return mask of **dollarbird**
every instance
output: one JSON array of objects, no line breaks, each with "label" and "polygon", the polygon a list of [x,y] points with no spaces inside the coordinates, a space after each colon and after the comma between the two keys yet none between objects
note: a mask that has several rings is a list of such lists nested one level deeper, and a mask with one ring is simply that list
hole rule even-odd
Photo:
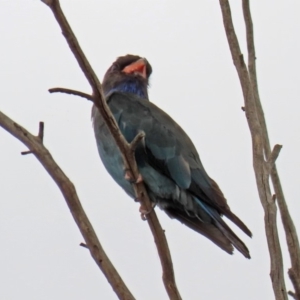
[{"label": "dollarbird", "polygon": [[[151,201],[165,212],[169,217],[176,219],[190,228],[206,237],[226,252],[232,255],[234,247],[247,258],[251,257],[246,246],[225,222],[223,216],[229,219],[251,238],[251,232],[243,222],[231,211],[223,194],[216,182],[208,176],[200,160],[199,155],[192,141],[182,128],[165,112],[148,100],[148,88],[149,78],[152,72],[152,67],[146,59],[133,55],[126,55],[118,58],[107,71],[104,77],[102,85],[104,94],[108,105],[125,139],[130,143],[138,133],[144,132],[145,136],[136,149],[135,156],[139,172]],[[126,177],[121,153],[109,131],[98,109],[94,106],[92,110],[92,120],[98,151],[106,170],[131,198],[135,198],[134,190],[130,182]]]}]

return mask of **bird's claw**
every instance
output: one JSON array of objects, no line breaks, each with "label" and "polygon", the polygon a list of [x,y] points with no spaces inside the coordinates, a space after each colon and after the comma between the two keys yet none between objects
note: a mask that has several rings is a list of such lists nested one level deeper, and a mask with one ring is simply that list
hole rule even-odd
[{"label": "bird's claw", "polygon": [[140,175],[142,174],[139,174],[137,179],[136,180],[134,179],[131,171],[129,170],[125,170],[125,173],[124,178],[130,182],[130,183],[134,183],[137,184],[142,182],[143,180],[142,176]]},{"label": "bird's claw", "polygon": [[142,182],[143,180],[142,175],[139,173],[138,177],[135,183],[137,184]]},{"label": "bird's claw", "polygon": [[145,221],[146,219],[147,221],[147,215],[151,213],[155,207],[156,205],[156,204],[151,202],[151,208],[152,209],[148,210],[147,209],[145,206],[141,205],[139,209],[139,210],[141,214],[141,219]]},{"label": "bird's claw", "polygon": [[129,171],[131,170],[125,170],[124,178],[128,181],[131,182],[133,181],[133,177],[131,172]]}]

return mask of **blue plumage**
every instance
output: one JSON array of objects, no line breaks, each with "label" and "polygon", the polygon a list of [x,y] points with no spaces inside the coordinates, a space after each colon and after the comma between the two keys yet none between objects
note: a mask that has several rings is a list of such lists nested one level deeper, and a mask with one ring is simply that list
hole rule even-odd
[{"label": "blue plumage", "polygon": [[139,84],[139,83],[134,80],[129,80],[122,83],[114,89],[110,91],[110,93],[115,92],[120,92],[131,93],[136,95],[142,98],[147,99],[148,96],[144,92],[141,88]]},{"label": "blue plumage", "polygon": [[[117,59],[104,75],[103,87],[107,102],[122,133],[128,142],[132,141],[135,136],[141,131],[145,132],[145,137],[136,150],[135,155],[138,167],[151,200],[167,213],[171,218],[175,218],[194,230],[207,237],[225,251],[231,254],[233,250],[233,246],[242,253],[245,257],[250,258],[248,249],[223,220],[223,214],[244,231],[247,235],[251,236],[251,232],[241,220],[231,212],[226,200],[215,181],[210,178],[204,169],[193,143],[179,125],[169,116],[155,105],[149,101],[147,89],[149,77],[152,71],[150,64],[146,60],[136,56],[128,55]],[[103,163],[109,173],[128,195],[134,198],[134,191],[129,181],[125,179],[121,154],[109,132],[107,127],[97,109],[93,107],[92,114],[94,129],[99,153]]]}]

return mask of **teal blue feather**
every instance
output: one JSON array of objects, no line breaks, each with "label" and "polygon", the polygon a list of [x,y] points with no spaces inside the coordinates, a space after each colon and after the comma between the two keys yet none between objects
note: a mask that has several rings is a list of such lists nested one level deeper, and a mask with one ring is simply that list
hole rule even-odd
[{"label": "teal blue feather", "polygon": [[[229,227],[222,218],[223,214],[250,236],[251,232],[246,226],[236,215],[232,213],[223,194],[215,181],[210,178],[203,167],[196,149],[189,137],[177,123],[167,114],[148,100],[148,79],[152,70],[150,64],[145,60],[148,78],[144,78],[138,74],[126,74],[122,72],[123,68],[141,58],[129,55],[118,59],[106,73],[103,83],[104,92],[107,98],[107,103],[115,118],[122,133],[128,142],[132,141],[137,134],[143,130],[145,137],[136,150],[135,155],[138,167],[151,200],[167,213],[170,217],[178,220],[199,233],[205,236],[225,251],[231,254],[233,253],[233,246],[246,257],[251,258],[246,246]],[[124,177],[124,169],[121,154],[97,109],[93,107],[92,115],[95,134],[98,150],[103,163],[109,173],[130,197],[134,198],[135,194],[131,185]]]}]

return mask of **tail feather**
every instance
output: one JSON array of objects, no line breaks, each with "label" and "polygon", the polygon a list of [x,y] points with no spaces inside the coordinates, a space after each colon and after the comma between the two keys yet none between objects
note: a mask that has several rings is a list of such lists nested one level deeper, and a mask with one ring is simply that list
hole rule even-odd
[{"label": "tail feather", "polygon": [[252,233],[251,232],[245,224],[231,211],[223,194],[218,185],[214,180],[210,178],[211,183],[215,201],[219,204],[217,208],[223,214],[229,219],[236,225],[246,234],[250,237],[252,237]]},{"label": "tail feather", "polygon": [[[197,201],[200,205],[209,215],[214,221],[215,225],[233,245],[236,249],[242,253],[246,258],[251,258],[250,255],[248,248],[246,246],[231,229],[225,222],[221,217],[219,213],[214,209],[209,207],[201,201],[197,199]],[[243,224],[233,213],[231,214],[235,217]],[[250,236],[251,236],[251,232],[248,230],[250,232]],[[245,225],[244,226],[248,229]]]},{"label": "tail feather", "polygon": [[165,212],[167,213],[169,217],[176,219],[185,225],[211,240],[214,243],[226,252],[232,255],[234,249],[230,241],[217,227],[210,223],[204,223],[195,217],[188,216],[185,212],[172,208],[164,208]]},{"label": "tail feather", "polygon": [[234,213],[229,210],[230,211],[226,211],[226,213],[224,215],[236,225],[246,234],[250,237],[252,237],[252,233],[248,228]]},{"label": "tail feather", "polygon": [[193,201],[196,206],[192,206],[193,210],[189,213],[179,204],[174,205],[174,202],[172,206],[168,205],[161,207],[170,217],[178,220],[190,228],[203,235],[209,239],[218,246],[226,252],[232,255],[234,247],[240,252],[247,258],[250,258],[249,250],[246,246],[224,221],[218,211],[214,208],[209,206],[204,202],[193,196]]}]

